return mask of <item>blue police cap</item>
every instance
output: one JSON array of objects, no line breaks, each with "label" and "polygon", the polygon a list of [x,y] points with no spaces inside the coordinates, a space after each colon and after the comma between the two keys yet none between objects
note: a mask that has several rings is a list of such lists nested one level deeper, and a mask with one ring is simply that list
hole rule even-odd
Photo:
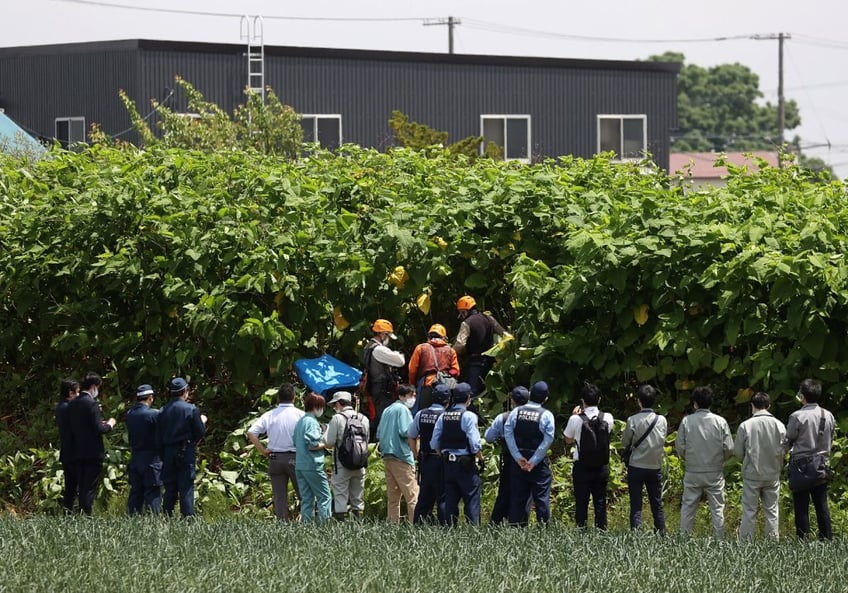
[{"label": "blue police cap", "polygon": [[549,395],[549,391],[547,383],[543,381],[539,381],[533,385],[530,391],[529,399],[534,402],[538,403],[542,403]]},{"label": "blue police cap", "polygon": [[187,384],[186,380],[180,377],[177,377],[172,379],[169,383],[169,389],[170,393],[175,395],[180,393],[187,388],[188,384]]},{"label": "blue police cap", "polygon": [[528,402],[530,394],[529,390],[523,386],[517,386],[512,389],[510,396],[517,404],[522,405],[526,404]]},{"label": "blue police cap", "polygon": [[445,383],[439,383],[434,386],[432,393],[432,397],[434,401],[443,405],[449,401],[451,394],[451,390]]},{"label": "blue police cap", "polygon": [[470,398],[472,393],[471,386],[465,382],[458,383],[453,389],[451,393],[453,401],[457,403],[464,403]]},{"label": "blue police cap", "polygon": [[149,395],[153,395],[154,391],[151,385],[147,384],[143,384],[137,387],[136,395],[137,399],[146,399]]}]

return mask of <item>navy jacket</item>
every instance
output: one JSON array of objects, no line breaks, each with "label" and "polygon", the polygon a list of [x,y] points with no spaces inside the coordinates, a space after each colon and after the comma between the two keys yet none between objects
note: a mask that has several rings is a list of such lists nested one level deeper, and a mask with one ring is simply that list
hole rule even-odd
[{"label": "navy jacket", "polygon": [[105,451],[102,434],[112,430],[111,426],[102,419],[100,406],[89,393],[84,391],[68,403],[66,414],[69,433],[70,459],[74,461],[89,461],[98,460],[102,461],[105,457]]},{"label": "navy jacket", "polygon": [[160,448],[171,447],[193,446],[204,436],[206,428],[200,417],[200,413],[196,406],[185,401],[178,397],[170,399],[159,411],[158,422],[158,437]]},{"label": "navy jacket", "polygon": [[159,444],[157,424],[158,411],[142,403],[138,403],[127,412],[126,421],[130,447],[132,451],[133,459],[139,459],[149,462],[157,460],[159,456]]}]

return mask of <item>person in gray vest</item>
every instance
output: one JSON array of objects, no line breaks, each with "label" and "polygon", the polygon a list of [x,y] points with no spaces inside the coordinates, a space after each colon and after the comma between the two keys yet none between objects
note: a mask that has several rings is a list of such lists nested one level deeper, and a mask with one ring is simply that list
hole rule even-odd
[{"label": "person in gray vest", "polygon": [[444,383],[437,383],[431,391],[432,402],[430,406],[417,412],[408,430],[409,441],[413,454],[418,461],[419,475],[419,495],[414,511],[413,524],[433,523],[433,507],[436,506],[436,518],[440,524],[446,523],[445,510],[444,469],[441,456],[431,448],[430,443],[436,423],[445,410],[450,398],[450,389]]},{"label": "person in gray vest", "polygon": [[132,454],[128,469],[128,481],[130,488],[128,499],[128,515],[140,514],[145,509],[157,515],[161,509],[162,482],[161,478],[162,462],[158,442],[158,410],[151,408],[154,398],[154,391],[151,385],[145,384],[139,386],[136,392],[136,404],[127,413],[125,422]]},{"label": "person in gray vest", "polygon": [[743,488],[741,497],[742,515],[739,530],[739,537],[746,539],[753,539],[755,532],[755,522],[758,505],[761,500],[765,522],[765,535],[777,540],[779,532],[779,509],[778,500],[780,485],[780,478],[785,454],[782,445],[786,430],[784,424],[769,413],[770,399],[767,393],[757,392],[751,400],[752,417],[742,422],[738,428],[734,445],[734,455],[742,461],[742,470]]},{"label": "person in gray vest", "polygon": [[[434,428],[430,447],[442,456],[444,464],[445,506],[446,522],[451,525],[456,524],[459,514],[459,500],[463,500],[466,519],[470,524],[479,525],[480,513],[481,480],[478,467],[483,462],[482,449],[476,414],[467,410],[472,398],[471,386],[466,383],[459,383],[452,391],[451,399],[454,405],[439,417]],[[475,465],[475,458],[479,461]]]},{"label": "person in gray vest", "polygon": [[[523,386],[515,386],[510,393],[510,409],[498,415],[486,431],[484,437],[487,443],[500,443],[500,452],[498,490],[490,518],[490,524],[497,525],[509,520],[509,515],[511,503],[511,476],[513,472],[521,471],[509,450],[504,435],[504,425],[512,410],[529,403],[529,390]],[[532,501],[532,495],[528,495],[526,506],[526,512],[528,515]]]},{"label": "person in gray vest", "polygon": [[724,537],[725,478],[723,472],[723,464],[733,453],[733,440],[727,421],[722,417],[709,411],[714,396],[711,387],[700,386],[693,389],[692,398],[695,412],[683,418],[679,428],[675,446],[677,454],[685,463],[685,468],[681,509],[680,532],[687,535],[693,532],[696,511],[705,493],[710,508],[714,535],[718,538]]},{"label": "person in gray vest", "polygon": [[667,421],[665,417],[656,413],[653,409],[656,397],[656,389],[650,385],[641,385],[637,391],[637,397],[642,410],[627,419],[621,443],[623,448],[632,448],[627,469],[627,476],[630,504],[630,527],[635,530],[642,525],[642,490],[644,484],[653,518],[655,532],[665,535],[666,527],[662,498],[662,477],[661,468],[664,457],[664,446],[667,433]]},{"label": "person in gray vest", "polygon": [[355,410],[352,405],[353,397],[349,391],[337,391],[327,404],[336,412],[328,424],[324,437],[325,449],[333,450],[333,472],[330,478],[330,485],[333,495],[334,519],[339,520],[346,519],[349,509],[354,517],[360,517],[366,506],[363,499],[366,472],[365,467],[354,470],[344,466],[338,459],[337,450],[342,443],[346,426],[351,418],[358,418],[365,432],[366,438],[369,433],[369,422],[366,417]]},{"label": "person in gray vest", "polygon": [[[820,406],[822,387],[820,382],[812,379],[804,379],[799,388],[798,397],[802,407],[790,415],[783,444],[784,450],[790,453],[790,464],[795,459],[807,457],[817,453],[830,454],[835,427],[834,415]],[[832,540],[832,527],[828,504],[828,483],[824,482],[807,490],[793,492],[794,517],[796,533],[799,538],[806,538],[810,535],[809,506],[811,499],[815,508],[818,527],[818,537],[822,540]]]},{"label": "person in gray vest", "polygon": [[550,494],[552,475],[548,460],[548,450],[554,439],[555,433],[555,422],[553,414],[541,406],[549,397],[548,385],[541,380],[533,385],[530,391],[528,403],[513,410],[504,424],[504,437],[510,453],[517,466],[517,471],[510,472],[510,506],[509,521],[511,525],[526,525],[528,521],[527,502],[528,496],[532,496],[535,505],[537,522],[544,525],[548,523],[550,516]]}]

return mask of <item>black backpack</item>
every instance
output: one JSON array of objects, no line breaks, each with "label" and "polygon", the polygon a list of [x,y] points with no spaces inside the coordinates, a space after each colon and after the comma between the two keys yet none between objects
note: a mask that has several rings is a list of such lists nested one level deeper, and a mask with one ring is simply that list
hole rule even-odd
[{"label": "black backpack", "polygon": [[346,419],[346,423],[342,435],[341,443],[337,446],[336,455],[337,460],[345,468],[353,470],[361,469],[367,467],[368,461],[368,447],[369,435],[364,426],[361,415],[358,412],[351,416],[342,413]]},{"label": "black backpack", "polygon": [[597,416],[590,419],[584,412],[579,415],[583,421],[578,448],[579,463],[587,467],[598,468],[608,464],[610,455],[610,428],[604,418],[604,414],[600,409]]}]

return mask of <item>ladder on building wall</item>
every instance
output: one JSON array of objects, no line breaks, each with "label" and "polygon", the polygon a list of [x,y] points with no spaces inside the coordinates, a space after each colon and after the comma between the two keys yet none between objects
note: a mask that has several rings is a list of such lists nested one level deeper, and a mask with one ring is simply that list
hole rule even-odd
[{"label": "ladder on building wall", "polygon": [[247,87],[250,93],[258,93],[264,103],[265,97],[264,52],[264,21],[262,16],[256,16],[242,15],[240,25],[241,40],[247,44]]}]

